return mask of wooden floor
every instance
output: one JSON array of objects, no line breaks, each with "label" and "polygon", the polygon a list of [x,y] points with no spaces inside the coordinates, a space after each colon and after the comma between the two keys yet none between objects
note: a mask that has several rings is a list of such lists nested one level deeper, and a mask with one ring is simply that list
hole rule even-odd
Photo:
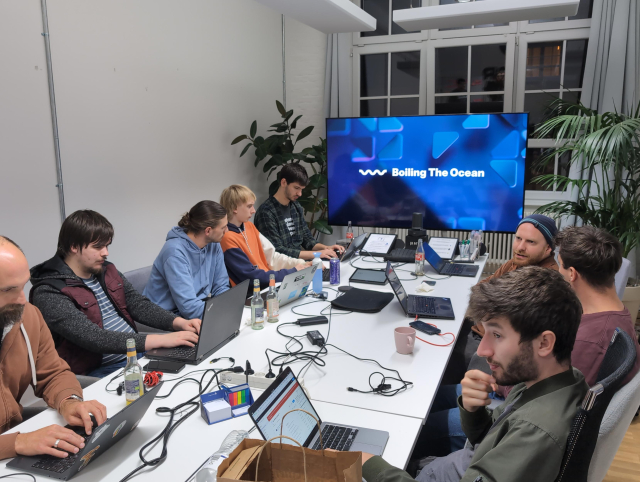
[{"label": "wooden floor", "polygon": [[640,481],[640,415],[634,419],[621,444],[609,470],[603,482],[621,482]]}]

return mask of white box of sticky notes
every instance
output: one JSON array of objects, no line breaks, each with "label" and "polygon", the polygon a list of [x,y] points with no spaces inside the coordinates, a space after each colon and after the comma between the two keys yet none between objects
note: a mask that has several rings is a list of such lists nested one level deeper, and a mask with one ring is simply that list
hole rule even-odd
[{"label": "white box of sticky notes", "polygon": [[249,406],[254,402],[249,386],[247,384],[244,384],[229,388],[223,385],[221,390],[208,393],[201,396],[201,415],[208,424],[214,424],[228,419],[247,414]]}]

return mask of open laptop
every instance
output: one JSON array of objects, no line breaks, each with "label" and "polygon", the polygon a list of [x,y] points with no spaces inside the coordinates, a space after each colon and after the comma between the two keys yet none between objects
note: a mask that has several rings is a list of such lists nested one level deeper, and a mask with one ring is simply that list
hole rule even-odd
[{"label": "open laptop", "polygon": [[[368,237],[369,233],[363,233],[355,238],[346,249],[339,258],[340,261],[343,262],[347,261],[353,257],[355,253],[364,243]],[[327,282],[330,281],[330,269],[324,269],[322,274],[323,276],[323,282]]]},{"label": "open laptop", "polygon": [[[331,424],[322,421],[293,374],[289,366],[273,382],[269,387],[251,406],[248,412],[264,439],[268,440],[280,434],[282,418],[289,411],[297,408],[305,410],[315,416],[321,424],[323,447],[343,451],[360,451],[378,455],[382,455],[389,437],[389,432],[346,425]],[[296,440],[305,447],[316,450],[320,449],[319,431],[316,421],[304,412],[298,411],[288,414],[284,420],[283,434]],[[281,439],[284,444],[294,444],[289,439]]]},{"label": "open laptop", "polygon": [[249,280],[245,280],[241,283],[217,296],[206,299],[198,342],[195,347],[182,346],[171,348],[159,348],[150,350],[145,353],[146,358],[184,362],[188,364],[197,365],[237,336],[239,332]]},{"label": "open laptop", "polygon": [[395,272],[390,262],[387,262],[386,273],[387,278],[401,305],[407,316],[440,319],[455,319],[455,317],[450,299],[448,298],[422,296],[407,294]]},{"label": "open laptop", "polygon": [[362,256],[366,256],[383,257],[389,254],[394,247],[397,238],[397,234],[388,234],[370,233],[364,245],[360,248]]},{"label": "open laptop", "polygon": [[425,252],[425,259],[439,274],[443,275],[467,277],[475,277],[479,269],[479,266],[471,264],[459,264],[446,262],[437,254],[429,244],[423,243],[423,247]]},{"label": "open laptop", "polygon": [[[305,296],[310,285],[313,279],[313,277],[318,265],[312,265],[302,270],[291,273],[284,278],[279,287],[276,288],[277,295],[280,307]],[[260,293],[266,304],[266,297],[268,293],[268,289]],[[246,298],[244,305],[251,306],[251,297]]]},{"label": "open laptop", "polygon": [[67,457],[63,459],[49,455],[29,456],[17,456],[5,466],[9,468],[62,480],[69,480],[89,464],[135,429],[153,401],[162,385],[161,381],[157,386],[94,429],[91,435],[86,435],[84,427],[65,427],[72,430],[85,439],[85,447],[76,454],[69,453]]}]

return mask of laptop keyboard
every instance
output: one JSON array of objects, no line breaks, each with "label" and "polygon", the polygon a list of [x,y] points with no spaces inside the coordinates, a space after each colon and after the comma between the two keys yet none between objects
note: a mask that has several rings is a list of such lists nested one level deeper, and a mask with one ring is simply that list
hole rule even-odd
[{"label": "laptop keyboard", "polygon": [[166,356],[174,358],[190,359],[194,359],[196,356],[196,347],[189,347],[182,346],[178,347],[174,347],[168,352]]},{"label": "laptop keyboard", "polygon": [[[331,425],[325,425],[322,431],[322,435],[323,445],[325,449],[332,449],[340,451],[348,451],[356,437],[358,430],[353,428]],[[320,436],[312,448],[314,450],[320,450]]]},{"label": "laptop keyboard", "polygon": [[412,312],[415,313],[426,314],[430,314],[434,315],[436,314],[434,298],[429,297],[417,296],[412,296],[411,298],[413,307]]},{"label": "laptop keyboard", "polygon": [[330,280],[330,270],[328,269],[324,269],[322,272],[322,281],[325,282],[329,282]]},{"label": "laptop keyboard", "polygon": [[415,249],[400,248],[398,249],[393,249],[388,255],[384,256],[384,259],[389,261],[396,262],[401,262],[410,263],[415,261]]},{"label": "laptop keyboard", "polygon": [[[49,455],[42,455],[40,459],[31,466],[35,468],[61,474],[68,470],[76,461],[79,454],[68,453],[67,457],[63,459]],[[77,434],[81,436],[85,439],[85,445],[88,441],[89,437],[84,436],[82,433]]]},{"label": "laptop keyboard", "polygon": [[440,274],[444,274],[453,275],[464,273],[465,265],[461,264],[448,263],[445,267]]}]

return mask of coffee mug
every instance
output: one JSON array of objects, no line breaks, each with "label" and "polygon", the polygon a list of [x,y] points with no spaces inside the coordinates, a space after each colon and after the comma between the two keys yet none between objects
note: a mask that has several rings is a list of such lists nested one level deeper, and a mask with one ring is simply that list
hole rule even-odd
[{"label": "coffee mug", "polygon": [[399,327],[394,330],[394,335],[395,339],[396,349],[399,354],[411,354],[413,351],[416,335],[416,329],[409,327]]}]

